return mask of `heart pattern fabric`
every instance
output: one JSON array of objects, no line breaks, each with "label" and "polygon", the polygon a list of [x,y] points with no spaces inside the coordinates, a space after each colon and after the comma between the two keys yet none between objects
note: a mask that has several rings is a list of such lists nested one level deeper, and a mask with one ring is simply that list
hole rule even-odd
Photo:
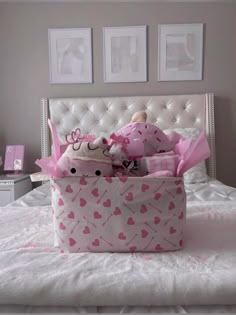
[{"label": "heart pattern fabric", "polygon": [[153,252],[173,251],[181,249],[184,244],[183,236],[186,213],[186,195],[182,178],[167,177],[163,178],[117,177],[85,177],[67,177],[58,179],[51,179],[53,216],[53,222],[55,233],[55,244],[60,247],[63,252]]}]

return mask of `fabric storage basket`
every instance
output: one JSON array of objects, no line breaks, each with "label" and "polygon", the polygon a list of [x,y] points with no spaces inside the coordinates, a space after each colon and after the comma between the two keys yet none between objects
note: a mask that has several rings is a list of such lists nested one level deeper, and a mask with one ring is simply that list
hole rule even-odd
[{"label": "fabric storage basket", "polygon": [[58,179],[51,179],[53,218],[55,234],[55,240],[63,252],[148,252],[171,251],[182,249],[183,244],[183,234],[186,212],[186,195],[182,178],[173,177],[159,178],[129,177],[65,177]]}]

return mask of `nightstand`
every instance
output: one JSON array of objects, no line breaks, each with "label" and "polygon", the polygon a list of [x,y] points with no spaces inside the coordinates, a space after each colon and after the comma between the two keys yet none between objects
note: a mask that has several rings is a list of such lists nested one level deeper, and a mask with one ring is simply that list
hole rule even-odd
[{"label": "nightstand", "polygon": [[4,206],[22,196],[31,190],[32,190],[32,184],[30,178],[30,176],[25,174],[15,175],[17,176],[9,175],[0,175],[0,206]]}]

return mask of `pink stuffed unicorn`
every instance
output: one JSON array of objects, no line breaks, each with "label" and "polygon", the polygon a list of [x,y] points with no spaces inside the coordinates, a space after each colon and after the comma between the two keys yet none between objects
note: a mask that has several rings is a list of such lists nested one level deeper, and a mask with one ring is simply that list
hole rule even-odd
[{"label": "pink stuffed unicorn", "polygon": [[116,159],[120,156],[125,155],[128,160],[134,160],[140,158],[144,156],[150,156],[157,153],[166,152],[173,150],[174,145],[164,133],[156,126],[152,124],[146,122],[146,117],[147,117],[145,112],[136,112],[133,116],[131,122],[118,130],[115,134],[111,134],[110,139],[110,144],[112,145],[110,151]]}]

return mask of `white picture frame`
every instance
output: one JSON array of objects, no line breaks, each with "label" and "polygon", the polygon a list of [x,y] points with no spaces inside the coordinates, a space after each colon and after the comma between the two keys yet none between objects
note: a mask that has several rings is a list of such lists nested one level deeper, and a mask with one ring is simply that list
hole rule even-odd
[{"label": "white picture frame", "polygon": [[92,83],[92,53],[91,32],[91,28],[69,28],[65,29],[48,29],[49,53],[50,84],[54,84],[86,83]]},{"label": "white picture frame", "polygon": [[143,82],[147,81],[147,52],[146,25],[141,25],[139,26],[106,27],[103,28],[103,56],[104,78],[104,83],[121,82]]},{"label": "white picture frame", "polygon": [[162,24],[158,25],[158,58],[157,81],[174,81],[197,80],[202,80],[203,46],[203,24],[199,23],[195,23],[191,24]]}]

